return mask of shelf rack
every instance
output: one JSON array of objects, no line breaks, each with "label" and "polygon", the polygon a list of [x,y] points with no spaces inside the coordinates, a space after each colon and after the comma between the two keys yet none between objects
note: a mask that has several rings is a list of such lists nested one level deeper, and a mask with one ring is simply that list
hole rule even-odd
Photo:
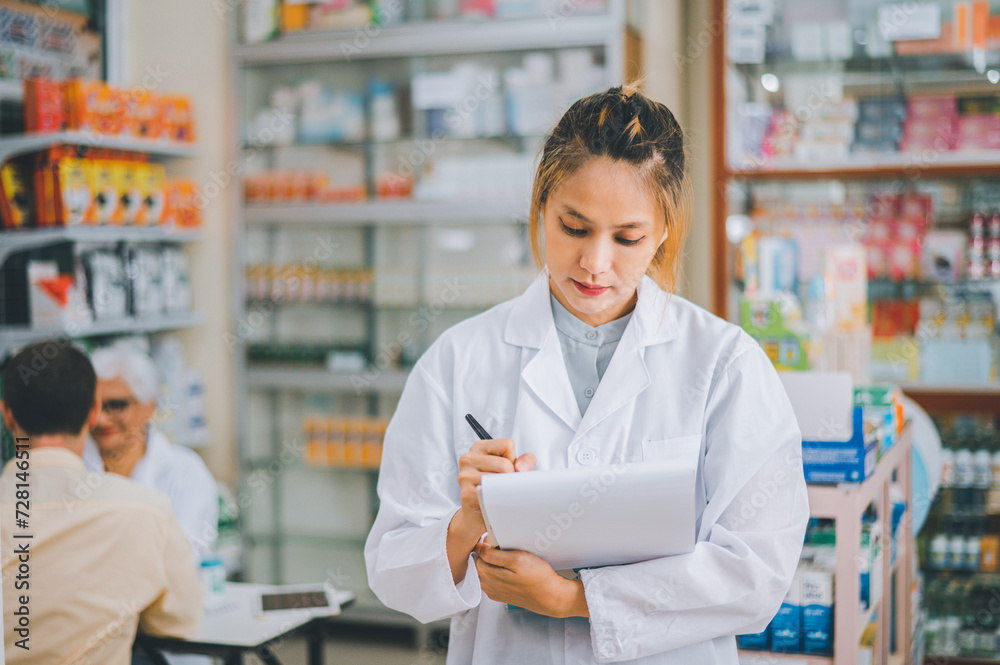
[{"label": "shelf rack", "polygon": [[[717,185],[712,200],[712,253],[716,260],[712,297],[713,312],[724,317],[730,312],[732,251],[726,236],[726,219],[729,213],[728,185],[735,183],[749,184],[780,181],[816,182],[826,180],[914,181],[920,179],[1000,178],[1000,150],[922,151],[875,155],[858,154],[837,162],[805,163],[789,159],[777,159],[740,168],[730,165],[727,152],[727,29],[729,25],[726,0],[712,0],[711,13],[719,22],[721,32],[711,45],[713,81],[710,102],[715,111],[710,123],[714,137],[712,176]],[[777,68],[802,73],[815,72],[827,74],[839,67],[843,68],[845,90],[853,92],[882,85],[881,95],[890,84],[892,90],[963,92],[978,84],[979,94],[988,94],[985,76],[975,73],[965,54],[950,53],[924,56],[896,56],[886,59],[857,59],[834,63],[797,62],[786,58],[759,64],[733,64],[733,68],[749,78]],[[974,411],[984,413],[1000,413],[1000,384],[977,386],[920,385],[906,385],[903,390],[928,411]]]},{"label": "shelf rack", "polygon": [[322,369],[290,368],[273,368],[256,366],[248,369],[246,373],[247,386],[254,389],[301,391],[356,391],[360,393],[377,392],[401,392],[410,372],[404,370],[392,369],[380,370],[372,367],[369,372],[350,373],[329,371]]},{"label": "shelf rack", "polygon": [[53,146],[68,145],[148,154],[153,159],[166,159],[192,157],[198,153],[198,144],[174,143],[102,134],[94,132],[66,131],[62,132],[27,134],[5,137],[0,137],[0,164],[20,155],[43,150]]},{"label": "shelf rack", "polygon": [[[354,31],[300,33],[267,43],[237,45],[233,55],[238,65],[272,65],[394,57],[403,57],[492,52],[601,46],[607,44],[610,35],[619,32],[623,21],[623,8],[610,1],[611,9],[605,14],[549,18],[515,19],[500,19],[444,23],[437,21],[382,27],[365,44]],[[608,63],[617,67],[619,63]]]},{"label": "shelf rack", "polygon": [[[741,650],[741,660],[749,665],[784,662],[813,665],[858,665],[858,643],[866,624],[862,619],[877,611],[879,624],[874,649],[874,663],[890,663],[889,641],[891,614],[890,610],[895,596],[897,643],[902,651],[892,656],[899,657],[908,653],[911,641],[910,594],[913,579],[912,558],[911,509],[909,505],[899,525],[896,540],[898,550],[893,561],[889,551],[892,538],[890,489],[894,476],[905,496],[910,497],[912,461],[912,429],[907,426],[893,447],[883,454],[872,475],[862,483],[843,483],[836,485],[808,485],[810,516],[834,520],[837,537],[834,588],[834,656]],[[860,583],[857,562],[860,556],[861,516],[872,502],[877,504],[882,526],[882,598],[863,616],[859,611]]]},{"label": "shelf rack", "polygon": [[0,265],[12,254],[17,252],[61,242],[88,243],[136,242],[157,242],[190,243],[200,240],[202,232],[158,227],[116,226],[75,226],[70,227],[5,231],[0,233]]},{"label": "shelf rack", "polygon": [[101,321],[73,326],[59,327],[10,326],[0,327],[0,350],[37,339],[51,338],[60,338],[81,339],[85,338],[160,332],[164,331],[194,327],[204,323],[204,316],[198,312],[185,312],[163,316],[146,318],[130,318]]},{"label": "shelf rack", "polygon": [[245,223],[249,226],[266,226],[327,227],[333,225],[355,226],[362,224],[386,225],[467,224],[493,224],[527,221],[528,212],[526,202],[489,202],[487,206],[480,202],[373,201],[361,203],[320,205],[316,204],[256,205],[247,207],[244,214]]},{"label": "shelf rack", "polygon": [[911,180],[916,178],[997,177],[1000,173],[1000,150],[983,150],[979,151],[953,151],[917,152],[882,155],[856,155],[850,159],[818,166],[812,163],[804,163],[787,160],[775,160],[754,168],[734,168],[726,167],[725,172],[729,179],[752,181],[841,179],[846,180]]}]

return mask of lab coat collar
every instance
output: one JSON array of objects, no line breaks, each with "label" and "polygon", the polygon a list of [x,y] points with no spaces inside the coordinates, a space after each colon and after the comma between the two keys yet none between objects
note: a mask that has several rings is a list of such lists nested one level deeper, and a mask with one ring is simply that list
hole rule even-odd
[{"label": "lab coat collar", "polygon": [[644,276],[640,284],[638,301],[630,321],[593,400],[585,415],[581,415],[569,378],[555,327],[550,300],[547,271],[543,271],[520,298],[514,302],[505,331],[505,341],[515,345],[540,350],[526,361],[522,368],[522,378],[539,399],[573,430],[578,438],[626,404],[650,384],[650,377],[643,358],[644,348],[651,344],[669,341],[677,336],[677,321],[665,293],[649,278]]},{"label": "lab coat collar", "polygon": [[[547,269],[543,270],[522,295],[515,300],[505,331],[505,341],[513,345],[541,349],[549,335],[554,333],[554,323],[551,310]],[[638,286],[638,300],[629,327],[636,329],[637,341],[640,347],[671,341],[678,336],[678,325],[674,311],[669,302],[670,296],[661,290],[651,278],[644,275]]]}]

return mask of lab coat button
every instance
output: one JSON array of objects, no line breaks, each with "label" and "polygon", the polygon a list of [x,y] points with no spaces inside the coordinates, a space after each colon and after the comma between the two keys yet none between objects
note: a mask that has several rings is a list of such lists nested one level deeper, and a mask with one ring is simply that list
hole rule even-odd
[{"label": "lab coat button", "polygon": [[584,395],[588,398],[589,398],[593,397],[595,390],[589,387],[584,390]]},{"label": "lab coat button", "polygon": [[576,456],[577,462],[583,465],[593,465],[597,460],[597,456],[595,450],[588,448],[584,448],[579,450]]},{"label": "lab coat button", "polygon": [[598,337],[598,333],[595,331],[590,331],[586,333],[586,337],[591,340],[595,339]]}]

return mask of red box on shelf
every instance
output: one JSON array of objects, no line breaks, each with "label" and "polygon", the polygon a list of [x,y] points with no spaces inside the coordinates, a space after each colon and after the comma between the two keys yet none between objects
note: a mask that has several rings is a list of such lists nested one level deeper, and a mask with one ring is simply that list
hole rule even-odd
[{"label": "red box on shelf", "polygon": [[24,81],[24,110],[26,131],[30,133],[50,133],[63,131],[66,127],[67,117],[62,83],[53,79],[41,78],[29,78]]}]

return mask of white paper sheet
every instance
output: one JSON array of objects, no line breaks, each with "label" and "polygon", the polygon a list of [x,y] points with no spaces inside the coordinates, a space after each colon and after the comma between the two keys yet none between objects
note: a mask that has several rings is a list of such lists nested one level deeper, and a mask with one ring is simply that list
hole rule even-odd
[{"label": "white paper sheet", "polygon": [[529,551],[543,558],[557,570],[631,563],[692,551],[695,542],[694,503],[695,468],[674,461],[635,462],[608,467],[550,471],[538,471],[484,475],[479,490],[480,505],[490,530],[491,542],[503,548]]}]

